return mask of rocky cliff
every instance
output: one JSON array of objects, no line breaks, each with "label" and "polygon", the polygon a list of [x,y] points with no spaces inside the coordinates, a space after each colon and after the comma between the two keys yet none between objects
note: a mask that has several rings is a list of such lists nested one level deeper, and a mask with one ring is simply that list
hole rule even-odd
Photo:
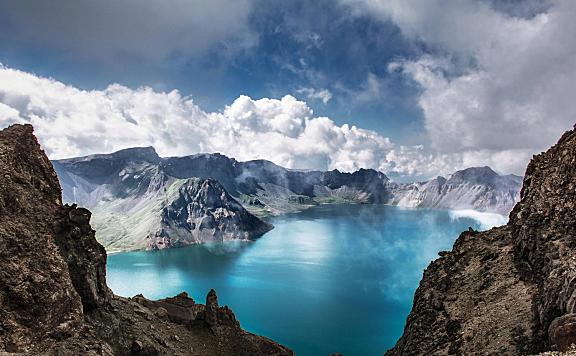
[{"label": "rocky cliff", "polygon": [[62,204],[58,179],[50,163],[38,144],[29,125],[16,125],[0,131],[0,166],[2,170],[0,187],[0,353],[44,355],[292,355],[290,350],[267,339],[243,331],[231,310],[218,304],[215,292],[209,291],[205,305],[197,304],[184,293],[161,301],[150,301],[141,296],[127,299],[116,296],[106,286],[106,251],[95,239],[95,234],[89,223],[91,215],[87,209]]},{"label": "rocky cliff", "polygon": [[520,201],[510,214],[510,221],[507,225],[484,232],[467,231],[461,234],[451,252],[440,252],[440,258],[432,262],[426,270],[415,295],[413,308],[407,320],[404,333],[394,348],[388,351],[386,355],[447,355],[480,354],[493,355],[532,354],[549,350],[566,351],[576,339],[576,129],[564,134],[557,144],[546,152],[534,157],[526,170]]},{"label": "rocky cliff", "polygon": [[[198,226],[198,221],[188,222],[189,214],[175,214],[168,227],[161,219],[168,211],[184,210],[172,205],[183,200],[179,192],[189,179],[210,179],[223,188],[232,211],[236,201],[252,214],[262,217],[300,210],[322,203],[373,203],[417,207],[452,209],[471,209],[507,214],[518,199],[522,178],[512,175],[500,176],[488,167],[471,168],[456,172],[447,178],[439,177],[427,182],[404,184],[391,182],[385,174],[371,169],[363,169],[350,173],[334,170],[325,172],[290,170],[264,160],[240,162],[219,154],[201,154],[183,157],[160,158],[151,147],[125,149],[116,153],[67,159],[53,162],[63,188],[64,201],[88,207],[93,213],[93,223],[98,233],[97,238],[109,250],[123,250],[139,248],[167,246],[166,232],[170,230],[181,237],[171,238],[170,246],[177,246],[174,241],[184,244],[192,242],[219,241],[220,232],[200,232],[190,228],[192,223]],[[252,224],[253,218],[243,213],[235,215],[242,218],[238,225],[229,219],[225,231],[232,233],[223,239],[257,235],[266,229],[262,223]],[[247,228],[243,233],[235,233],[241,225]]]},{"label": "rocky cliff", "polygon": [[190,244],[208,242],[222,242],[228,240],[250,240],[263,234],[272,229],[272,225],[264,222],[250,213],[240,204],[228,194],[220,184],[213,179],[193,178],[187,180],[181,185],[175,198],[163,207],[161,213],[161,226],[153,235],[149,235],[147,249],[158,249],[183,246]]}]

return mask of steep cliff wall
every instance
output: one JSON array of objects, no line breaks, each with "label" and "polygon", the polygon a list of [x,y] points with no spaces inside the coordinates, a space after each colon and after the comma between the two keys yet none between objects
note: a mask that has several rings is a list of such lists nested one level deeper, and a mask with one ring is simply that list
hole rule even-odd
[{"label": "steep cliff wall", "polygon": [[175,197],[163,207],[160,216],[160,226],[156,232],[148,237],[147,249],[159,249],[183,246],[196,243],[211,242],[221,242],[229,240],[251,240],[274,228],[250,213],[239,203],[226,192],[220,183],[213,179],[191,178],[182,182]]},{"label": "steep cliff wall", "polygon": [[0,353],[45,355],[292,355],[290,350],[268,339],[245,332],[229,308],[219,306],[214,290],[208,293],[206,305],[197,304],[184,293],[161,301],[150,301],[139,295],[130,299],[115,296],[106,286],[106,251],[96,240],[89,222],[91,216],[88,210],[74,206],[62,205],[58,179],[49,161],[38,144],[29,125],[14,125],[0,132],[0,166],[2,173],[0,180]]},{"label": "steep cliff wall", "polygon": [[386,355],[530,354],[555,349],[566,351],[576,338],[576,130],[564,134],[557,144],[546,152],[534,157],[527,169],[521,194],[521,200],[510,214],[510,222],[505,226],[479,233],[470,230],[461,234],[451,252],[440,252],[440,258],[432,262],[426,270],[415,295],[413,308],[408,318],[404,333],[394,348],[388,351]]}]

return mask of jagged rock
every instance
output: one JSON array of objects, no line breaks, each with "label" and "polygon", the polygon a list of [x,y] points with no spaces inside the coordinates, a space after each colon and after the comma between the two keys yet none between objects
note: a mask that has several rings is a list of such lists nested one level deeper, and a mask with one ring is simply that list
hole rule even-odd
[{"label": "jagged rock", "polygon": [[68,267],[65,261],[58,252],[56,241],[57,229],[54,224],[62,213],[59,188],[56,176],[48,160],[41,150],[33,135],[31,126],[13,126],[0,132],[0,165],[3,173],[0,182],[0,298],[0,349],[10,352],[28,352],[34,344],[53,337],[57,339],[76,333],[81,329],[83,317],[82,304],[71,278]]},{"label": "jagged rock", "polygon": [[575,312],[570,314],[564,315],[553,320],[549,328],[549,338],[552,348],[565,352],[576,346],[576,316]]},{"label": "jagged rock", "polygon": [[187,180],[179,189],[176,198],[162,209],[160,230],[155,233],[154,237],[149,239],[147,249],[158,249],[204,242],[220,242],[228,240],[250,240],[262,235],[274,227],[251,214],[239,203],[226,192],[220,183],[213,179],[193,178]]},{"label": "jagged rock", "polygon": [[207,295],[206,300],[206,304],[203,312],[200,313],[199,318],[205,321],[209,325],[213,328],[217,328],[222,325],[233,326],[239,326],[239,322],[236,320],[235,316],[231,310],[227,306],[219,307],[216,293],[212,288]]},{"label": "jagged rock", "polygon": [[[216,316],[214,325],[208,325],[203,317],[206,306],[197,304],[184,293],[158,301],[150,301],[140,295],[130,299],[115,296],[108,288],[105,280],[106,252],[96,241],[90,223],[91,213],[86,209],[62,204],[58,179],[47,158],[36,141],[30,125],[14,125],[0,132],[0,167],[3,172],[0,182],[0,354],[13,353],[32,355],[247,355],[293,355],[290,350],[268,339],[248,333],[241,329],[232,312],[227,308],[211,307]],[[142,159],[154,159],[149,152],[143,152]]]},{"label": "jagged rock", "polygon": [[576,339],[576,222],[576,130],[564,134],[557,144],[544,153],[534,157],[527,168],[520,201],[510,214],[510,221],[507,225],[484,232],[466,231],[459,236],[451,252],[445,253],[429,265],[415,294],[414,303],[402,336],[393,349],[388,351],[386,355],[422,355],[473,354],[482,355],[505,354],[532,354],[555,349],[565,352]]},{"label": "jagged rock", "polygon": [[61,213],[56,223],[57,230],[55,237],[55,241],[60,253],[67,264],[71,279],[74,286],[81,298],[84,311],[94,309],[107,303],[111,293],[106,284],[106,251],[95,239],[95,232],[89,224],[91,213],[86,209],[66,205],[61,209]]},{"label": "jagged rock", "polygon": [[521,194],[522,200],[513,210],[510,215],[510,222],[515,238],[515,248],[516,260],[522,279],[533,282],[538,287],[538,294],[534,301],[536,329],[541,343],[548,346],[548,327],[554,319],[568,313],[576,313],[576,148],[576,135],[573,130],[563,135],[557,144],[546,152],[534,157],[528,166]]}]

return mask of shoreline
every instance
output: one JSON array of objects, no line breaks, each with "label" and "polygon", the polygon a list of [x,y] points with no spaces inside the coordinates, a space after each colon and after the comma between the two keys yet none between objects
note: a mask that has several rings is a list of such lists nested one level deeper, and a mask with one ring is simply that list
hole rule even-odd
[{"label": "shoreline", "polygon": [[[445,211],[449,213],[451,219],[469,218],[477,222],[483,231],[499,226],[504,225],[508,222],[509,216],[494,212],[482,211],[471,209],[451,209],[428,207],[415,207],[390,204],[376,204],[360,202],[339,202],[335,203],[320,203],[316,205],[304,205],[302,210],[290,211],[282,212],[276,215],[269,215],[265,217],[259,217],[269,223],[268,219],[276,218],[287,215],[297,215],[315,207],[330,205],[373,205],[386,206],[409,210],[426,210]],[[142,248],[136,248],[132,249],[121,250],[115,249],[110,251],[106,250],[107,255],[119,254],[120,253],[144,251],[145,252],[153,252]],[[256,239],[249,242],[254,242],[266,235],[265,234]],[[182,246],[177,248],[188,247],[186,246]],[[200,244],[204,245],[208,244]]]}]

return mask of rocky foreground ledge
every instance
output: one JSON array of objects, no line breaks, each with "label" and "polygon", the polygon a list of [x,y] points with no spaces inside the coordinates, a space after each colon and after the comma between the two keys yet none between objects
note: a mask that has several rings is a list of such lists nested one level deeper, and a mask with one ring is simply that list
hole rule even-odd
[{"label": "rocky foreground ledge", "polygon": [[385,355],[523,355],[549,351],[568,351],[576,341],[576,129],[564,134],[556,145],[532,159],[526,171],[520,201],[510,214],[510,221],[507,225],[479,233],[472,231],[462,233],[455,243],[452,251],[439,253],[441,257],[429,265],[416,292],[413,307],[408,319],[403,335],[394,348]]},{"label": "rocky foreground ledge", "polygon": [[88,210],[62,204],[60,185],[51,164],[37,142],[31,125],[15,125],[0,131],[0,292],[0,353],[43,355],[49,354],[58,355],[293,355],[292,351],[268,339],[243,331],[231,310],[218,305],[216,292],[209,291],[205,305],[197,304],[184,293],[174,297],[152,302],[141,296],[125,298],[114,295],[106,285],[106,251],[96,240],[89,222],[91,215]]}]

